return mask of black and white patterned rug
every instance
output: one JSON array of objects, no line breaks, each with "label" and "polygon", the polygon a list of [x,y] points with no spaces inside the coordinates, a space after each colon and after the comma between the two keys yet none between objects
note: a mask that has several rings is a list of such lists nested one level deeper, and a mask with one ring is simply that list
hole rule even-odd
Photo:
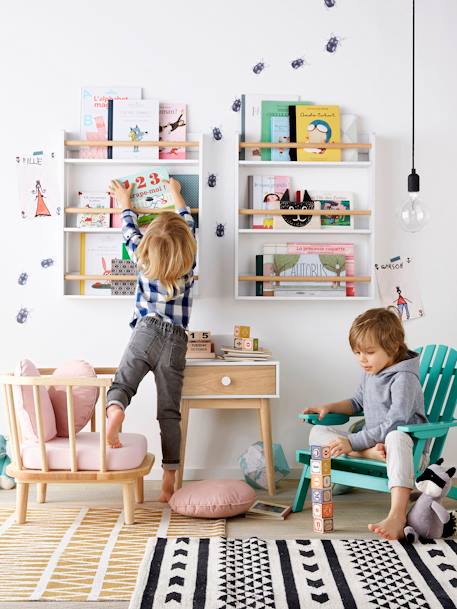
[{"label": "black and white patterned rug", "polygon": [[253,537],[249,539],[227,539],[223,538],[199,539],[180,538],[174,539],[156,538],[149,541],[129,609],[369,609],[373,608],[398,609],[455,609],[457,605],[457,542],[452,540],[413,544],[372,539],[356,539],[264,540]]}]

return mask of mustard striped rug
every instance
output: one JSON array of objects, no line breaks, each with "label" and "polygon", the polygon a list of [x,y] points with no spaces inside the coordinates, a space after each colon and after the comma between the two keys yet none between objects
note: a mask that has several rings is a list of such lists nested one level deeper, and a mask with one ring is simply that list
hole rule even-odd
[{"label": "mustard striped rug", "polygon": [[129,600],[134,590],[139,567],[142,561],[148,539],[152,537],[210,537],[225,536],[225,520],[202,520],[183,517],[172,512],[167,507],[161,510],[137,507],[135,511],[135,526],[123,526],[123,512],[118,509],[92,507],[88,508],[60,508],[46,505],[28,508],[27,521],[23,526],[15,524],[13,507],[0,507],[0,601],[41,600],[79,601],[114,600]]}]

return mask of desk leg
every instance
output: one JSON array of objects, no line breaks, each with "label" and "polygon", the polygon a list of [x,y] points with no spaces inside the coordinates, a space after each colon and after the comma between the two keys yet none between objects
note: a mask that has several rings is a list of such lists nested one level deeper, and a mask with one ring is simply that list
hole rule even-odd
[{"label": "desk leg", "polygon": [[175,484],[175,491],[181,488],[183,480],[183,475],[185,455],[187,435],[188,424],[189,410],[189,400],[181,400],[181,435],[180,458],[180,464],[177,472]]},{"label": "desk leg", "polygon": [[274,497],[275,491],[274,468],[273,462],[272,439],[269,403],[268,399],[260,399],[260,407],[259,412],[261,431],[261,435],[263,443],[266,465],[266,471],[269,495]]}]

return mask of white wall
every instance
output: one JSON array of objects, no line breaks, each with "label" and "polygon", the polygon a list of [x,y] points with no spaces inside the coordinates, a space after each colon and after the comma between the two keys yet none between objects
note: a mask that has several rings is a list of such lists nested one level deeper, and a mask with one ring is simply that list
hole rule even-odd
[{"label": "white wall", "polygon": [[[2,2],[2,35],[0,40],[1,120],[0,172],[3,189],[2,218],[0,370],[11,369],[19,358],[28,356],[40,366],[55,365],[69,358],[84,358],[96,365],[117,365],[129,333],[129,302],[63,302],[58,295],[59,266],[43,272],[39,260],[57,255],[58,223],[53,219],[38,219],[28,224],[21,221],[17,205],[15,154],[45,145],[59,130],[78,131],[80,86],[91,84],[140,85],[145,96],[188,101],[191,131],[209,132],[213,125],[221,126],[225,140],[214,144],[211,170],[218,174],[218,187],[207,192],[206,259],[201,266],[206,286],[193,309],[192,328],[209,328],[217,334],[229,334],[235,323],[248,323],[281,363],[281,400],[271,401],[274,440],[282,444],[293,467],[295,449],[306,443],[307,430],[295,417],[303,406],[350,396],[360,374],[346,340],[351,320],[366,307],[366,303],[235,302],[233,298],[233,188],[232,139],[240,116],[231,111],[231,102],[242,92],[295,92],[320,103],[335,103],[360,116],[363,130],[378,133],[377,205],[377,258],[408,253],[416,258],[426,315],[406,326],[410,346],[433,342],[457,345],[455,320],[456,274],[451,257],[455,243],[455,157],[457,90],[455,75],[457,5],[454,0],[417,1],[417,46],[416,167],[421,176],[421,191],[431,210],[431,222],[420,234],[408,235],[399,230],[394,218],[394,207],[404,199],[410,165],[410,96],[411,2],[407,0],[336,0],[336,9],[325,9],[323,0],[202,2],[177,0],[170,4],[140,0],[81,0],[70,2],[43,0],[36,2]],[[192,412],[186,465],[200,475],[238,475],[237,457],[245,447],[259,438],[258,425],[253,413],[203,412]],[[128,412],[126,430],[147,431],[151,451],[160,456],[159,432],[155,420],[155,398],[152,379],[147,379]],[[331,32],[344,39],[334,56],[324,52],[324,43]],[[17,325],[14,317],[21,305],[32,309],[28,323]],[[311,65],[292,71],[289,61],[304,54]],[[216,222],[226,222],[226,237],[220,240],[213,235]],[[262,58],[268,66],[260,76],[253,75],[251,66]],[[16,284],[21,271],[30,273],[29,285],[21,287]],[[448,458],[457,461],[455,433]],[[0,428],[6,430],[2,412]]]}]

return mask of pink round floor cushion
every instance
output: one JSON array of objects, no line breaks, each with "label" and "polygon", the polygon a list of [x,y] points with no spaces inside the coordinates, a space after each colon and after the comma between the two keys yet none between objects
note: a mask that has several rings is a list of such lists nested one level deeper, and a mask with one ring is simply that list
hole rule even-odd
[{"label": "pink round floor cushion", "polygon": [[[35,412],[35,407],[32,386],[18,385],[14,385],[13,390],[14,400],[18,416],[18,420],[21,428],[22,439],[27,441],[37,442],[38,438],[38,430]],[[41,417],[43,425],[43,436],[45,442],[54,438],[57,435],[55,414],[46,387],[41,386],[39,390],[40,399]],[[15,376],[26,376],[39,377],[40,373],[33,362],[27,359],[24,359],[20,361],[15,370]]]},{"label": "pink round floor cushion", "polygon": [[169,502],[171,509],[181,515],[204,518],[224,518],[238,515],[246,512],[256,499],[256,492],[243,481],[235,480],[207,480],[187,483],[172,496]]},{"label": "pink round floor cushion", "polygon": [[[99,387],[75,386],[72,388],[75,425],[75,432],[78,433],[90,420],[94,411],[99,394]],[[60,386],[56,385],[49,388],[49,395],[51,400],[55,415],[57,431],[57,436],[62,437],[68,437],[69,433],[68,427],[67,408],[66,386]],[[95,369],[88,363],[82,360],[74,360],[66,362],[54,370],[53,376],[59,377],[96,377]]]}]

